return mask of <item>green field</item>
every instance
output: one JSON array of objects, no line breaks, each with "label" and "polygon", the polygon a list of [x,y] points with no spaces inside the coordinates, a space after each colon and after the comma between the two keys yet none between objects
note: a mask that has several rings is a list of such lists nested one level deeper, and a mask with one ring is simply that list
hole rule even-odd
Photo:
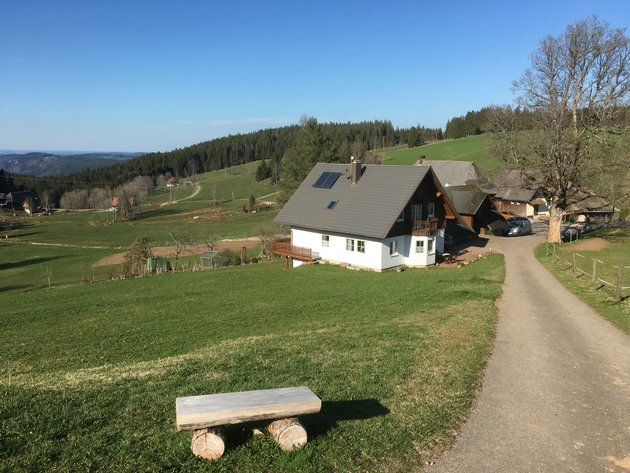
[{"label": "green field", "polygon": [[[607,229],[582,236],[580,240],[556,248],[556,254],[560,258],[553,258],[547,255],[546,245],[542,245],[536,249],[536,254],[539,259],[556,277],[561,283],[607,319],[626,333],[630,334],[630,291],[627,289],[621,292],[626,299],[620,302],[615,301],[615,288],[605,287],[600,283],[596,284],[597,289],[593,290],[590,275],[580,275],[580,270],[592,275],[593,258],[600,260],[597,264],[597,274],[599,278],[612,283],[616,283],[619,265],[630,267],[630,229]],[[606,243],[605,248],[590,250],[584,247],[585,243],[602,237]],[[623,274],[622,283],[623,287],[630,287],[630,268],[626,268]],[[573,274],[573,252],[576,252],[576,265],[578,277]]]},{"label": "green field", "polygon": [[[503,276],[501,256],[492,256],[458,270],[438,269],[382,273],[355,272],[322,265],[285,270],[281,261],[210,271],[171,274],[140,279],[44,289],[19,295],[0,291],[0,300],[6,308],[0,318],[0,470],[59,471],[163,471],[408,471],[447,446],[471,405],[493,339],[495,306]],[[312,439],[302,451],[283,454],[268,436],[250,437],[252,425],[232,429],[230,448],[220,462],[208,463],[194,459],[189,451],[190,434],[174,430],[176,396],[288,386],[309,385],[324,401],[322,413],[303,418]]]},{"label": "green field", "polygon": [[[251,236],[258,225],[270,225],[277,208],[250,214],[242,211],[250,195],[271,202],[279,189],[268,182],[255,182],[251,165],[200,175],[197,184],[154,196],[141,203],[136,220],[112,222],[111,212],[58,212],[52,216],[8,217],[14,226],[0,242],[0,302],[5,308],[0,315],[0,471],[409,471],[447,449],[472,404],[494,336],[495,304],[503,277],[502,257],[494,255],[459,269],[436,268],[383,273],[356,272],[323,265],[286,270],[281,260],[223,269],[175,273],[128,280],[110,280],[116,267],[93,267],[96,260],[126,250],[137,235],[149,234],[154,246],[171,245],[165,230],[168,225],[182,228],[195,239],[214,234],[226,239]],[[303,418],[311,439],[303,450],[283,454],[268,436],[250,436],[255,424],[231,428],[227,454],[215,463],[196,460],[190,452],[190,434],[174,430],[174,403],[177,396],[289,386],[308,385],[324,400],[322,413]]]},{"label": "green field", "polygon": [[382,164],[412,165],[422,156],[426,156],[427,160],[444,160],[471,161],[478,165],[488,178],[493,178],[503,168],[504,164],[499,160],[492,159],[486,150],[487,135],[479,135],[453,140],[445,140],[413,148],[401,147],[386,149],[379,152],[386,157]]}]

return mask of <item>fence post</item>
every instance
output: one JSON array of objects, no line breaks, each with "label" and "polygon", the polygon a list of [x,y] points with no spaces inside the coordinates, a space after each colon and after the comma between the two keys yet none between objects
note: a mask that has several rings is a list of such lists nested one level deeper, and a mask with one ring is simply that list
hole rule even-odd
[{"label": "fence post", "polygon": [[576,254],[577,253],[573,252],[573,266],[572,270],[574,277],[576,274]]},{"label": "fence post", "polygon": [[593,259],[592,276],[592,288],[594,291],[596,287],[597,275],[597,261],[594,257]]},{"label": "fence post", "polygon": [[618,269],[617,283],[616,286],[616,296],[617,302],[621,302],[622,298],[622,291],[623,269],[624,269],[623,265],[620,265]]}]

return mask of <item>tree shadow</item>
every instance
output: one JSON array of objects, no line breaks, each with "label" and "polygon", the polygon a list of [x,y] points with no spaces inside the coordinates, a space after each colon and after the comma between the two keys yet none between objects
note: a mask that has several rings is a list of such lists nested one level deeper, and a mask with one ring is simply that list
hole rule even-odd
[{"label": "tree shadow", "polygon": [[171,216],[180,212],[176,209],[167,207],[166,208],[162,208],[144,211],[135,215],[135,220],[140,220],[148,218]]},{"label": "tree shadow", "polygon": [[52,256],[50,257],[46,257],[34,258],[16,262],[0,263],[0,271],[9,269],[13,269],[32,265],[44,263],[55,260],[61,258],[60,256]]},{"label": "tree shadow", "polygon": [[40,233],[42,232],[36,231],[29,231],[31,232],[27,232],[15,234],[9,236],[9,240],[21,238],[23,237],[35,235]]},{"label": "tree shadow", "polygon": [[34,287],[34,286],[26,284],[19,285],[17,284],[15,285],[1,286],[0,288],[0,292],[4,292],[22,290],[30,289]]}]

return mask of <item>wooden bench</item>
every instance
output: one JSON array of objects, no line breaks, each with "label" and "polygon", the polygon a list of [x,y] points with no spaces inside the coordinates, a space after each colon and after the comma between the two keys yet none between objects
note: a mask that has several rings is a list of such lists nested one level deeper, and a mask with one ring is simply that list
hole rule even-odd
[{"label": "wooden bench", "polygon": [[178,430],[193,430],[191,449],[195,455],[211,460],[220,458],[225,449],[225,436],[222,426],[260,420],[277,419],[266,427],[283,450],[287,451],[302,447],[307,441],[307,432],[295,416],[316,413],[321,410],[321,401],[308,387],[297,387],[182,397],[176,399],[176,424]]}]

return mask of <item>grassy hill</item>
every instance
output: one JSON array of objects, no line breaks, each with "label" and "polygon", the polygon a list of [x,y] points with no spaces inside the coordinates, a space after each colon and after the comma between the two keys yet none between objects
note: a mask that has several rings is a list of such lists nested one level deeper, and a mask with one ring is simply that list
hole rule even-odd
[{"label": "grassy hill", "polygon": [[[244,213],[250,196],[272,202],[279,189],[270,183],[254,181],[256,163],[199,175],[197,183],[141,201],[136,220],[112,222],[112,212],[82,212],[14,218],[3,214],[16,225],[0,243],[0,343],[0,471],[164,471],[299,471],[409,471],[447,447],[472,404],[491,345],[503,271],[501,256],[492,256],[459,269],[436,268],[376,274],[320,265],[286,270],[281,260],[217,270],[176,273],[110,282],[108,267],[92,267],[97,259],[126,250],[137,235],[148,234],[156,246],[170,244],[166,226],[182,228],[195,239],[212,233],[225,238],[250,236],[260,224],[270,224],[278,210]],[[185,395],[289,386],[308,385],[324,400],[323,413],[303,418],[311,439],[305,449],[286,455],[266,436],[251,437],[251,425],[233,427],[228,451],[220,462],[202,463],[190,455],[190,434],[174,431],[174,398]]]},{"label": "grassy hill", "polygon": [[[168,471],[410,471],[447,446],[473,401],[481,370],[490,351],[503,271],[501,256],[492,256],[458,270],[440,269],[382,273],[355,272],[328,266],[312,266],[286,271],[280,261],[221,270],[170,274],[132,280],[66,286],[20,294],[0,290],[0,303],[6,308],[0,318],[0,471]],[[324,400],[322,414],[303,417],[311,440],[302,451],[283,454],[268,436],[251,437],[251,425],[231,428],[229,449],[218,463],[202,463],[190,454],[190,434],[174,430],[176,396],[288,386],[308,385]]]},{"label": "grassy hill", "polygon": [[453,140],[445,140],[413,148],[401,147],[385,149],[380,153],[386,157],[382,164],[387,164],[410,165],[414,163],[424,155],[429,160],[443,160],[474,161],[489,178],[495,177],[498,171],[502,169],[503,163],[490,157],[486,150],[487,135],[477,135]]},{"label": "grassy hill", "polygon": [[[153,246],[171,246],[175,244],[166,232],[167,226],[183,229],[192,239],[201,240],[208,235],[215,235],[222,239],[246,238],[255,235],[255,229],[261,225],[270,225],[278,210],[272,207],[257,213],[244,213],[242,205],[248,205],[250,196],[268,202],[274,202],[278,188],[267,181],[255,182],[256,162],[223,170],[198,175],[199,190],[194,186],[186,186],[152,197],[140,203],[135,220],[113,222],[113,215],[110,211],[96,212],[57,212],[49,216],[38,214],[32,217],[13,218],[8,211],[1,216],[12,221],[17,228],[1,235],[8,234],[9,238],[0,240],[0,269],[6,284],[0,283],[0,290],[23,291],[47,287],[49,278],[53,286],[78,283],[87,278],[107,280],[110,268],[92,268],[93,263],[104,256],[125,251],[138,235],[149,235]],[[214,205],[213,189],[215,185],[218,204]]]}]

